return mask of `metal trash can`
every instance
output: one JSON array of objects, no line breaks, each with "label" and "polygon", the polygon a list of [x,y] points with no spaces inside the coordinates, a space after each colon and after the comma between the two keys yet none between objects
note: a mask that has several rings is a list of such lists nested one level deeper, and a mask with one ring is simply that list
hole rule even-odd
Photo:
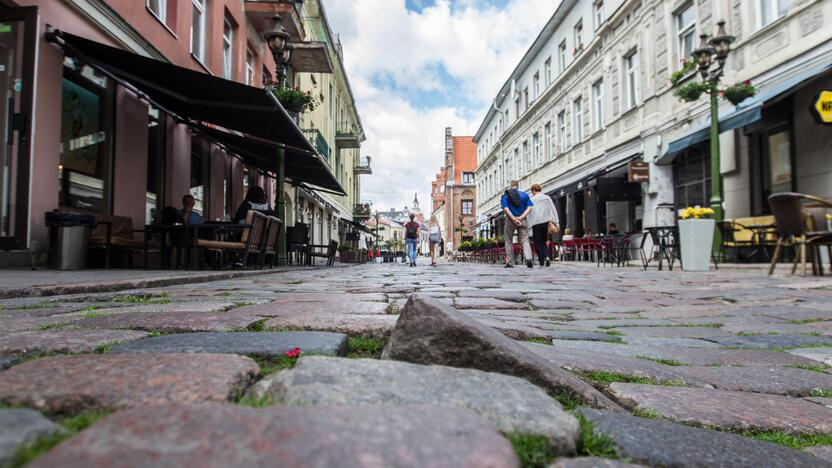
[{"label": "metal trash can", "polygon": [[88,247],[91,230],[96,223],[95,216],[90,214],[72,213],[53,211],[45,213],[45,223],[49,230],[50,239],[48,261],[48,268],[59,270],[80,270],[86,268]]}]

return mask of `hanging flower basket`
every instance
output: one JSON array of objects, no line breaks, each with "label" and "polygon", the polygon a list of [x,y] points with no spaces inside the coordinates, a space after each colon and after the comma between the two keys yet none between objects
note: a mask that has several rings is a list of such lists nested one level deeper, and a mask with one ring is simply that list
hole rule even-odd
[{"label": "hanging flower basket", "polygon": [[724,98],[736,106],[746,99],[752,97],[756,94],[756,88],[752,85],[750,81],[747,80],[739,84],[734,85],[723,90],[721,94]]},{"label": "hanging flower basket", "polygon": [[702,94],[708,91],[709,87],[705,82],[691,82],[677,88],[673,92],[674,96],[685,102],[692,102],[698,100]]},{"label": "hanging flower basket", "polygon": [[319,102],[309,91],[303,92],[299,88],[279,87],[273,87],[271,91],[285,109],[289,112],[297,113],[315,110]]}]

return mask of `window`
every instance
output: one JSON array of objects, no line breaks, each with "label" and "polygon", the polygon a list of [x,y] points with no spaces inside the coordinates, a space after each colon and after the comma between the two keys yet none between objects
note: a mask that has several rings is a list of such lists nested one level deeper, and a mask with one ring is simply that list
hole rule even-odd
[{"label": "window", "polygon": [[625,110],[629,110],[637,105],[639,97],[638,74],[638,55],[637,51],[632,53],[624,58],[625,88]]},{"label": "window", "polygon": [[543,157],[548,161],[551,157],[552,139],[552,135],[551,122],[547,122],[544,127],[544,148]]},{"label": "window", "polygon": [[582,38],[582,20],[579,20],[573,29],[575,50],[576,52],[582,49],[583,45]]},{"label": "window", "polygon": [[147,7],[162,23],[167,24],[167,0],[147,0]]},{"label": "window", "polygon": [[513,179],[517,179],[521,169],[521,162],[520,158],[519,149],[515,147],[514,151],[514,155],[512,167],[511,178]]},{"label": "window", "polygon": [[515,100],[515,114],[516,118],[519,118],[520,114],[520,97],[518,96]]},{"label": "window", "polygon": [[523,92],[524,106],[524,113],[527,109],[528,110],[530,102],[529,97],[529,92],[528,88],[525,88]]},{"label": "window", "polygon": [[522,148],[524,165],[521,174],[525,174],[531,171],[531,156],[528,141],[524,141],[522,144]]},{"label": "window", "polygon": [[201,215],[206,216],[205,210],[209,205],[207,201],[208,194],[206,189],[208,177],[209,160],[206,141],[197,136],[191,137],[191,158],[190,181],[190,188],[189,193],[195,198],[195,203],[193,211]]},{"label": "window", "polygon": [[265,64],[262,68],[262,85],[265,86],[274,82],[271,74]]},{"label": "window", "polygon": [[504,159],[503,166],[501,181],[503,185],[507,185],[508,181],[511,177],[510,168],[510,159],[507,155]]},{"label": "window", "polygon": [[148,153],[146,187],[146,211],[145,224],[153,224],[157,221],[161,221],[160,217],[164,204],[163,188],[164,186],[166,134],[166,114],[149,104],[148,109]]},{"label": "window", "polygon": [[246,56],[246,84],[251,86],[254,85],[254,55],[250,49],[247,49]]},{"label": "window", "polygon": [[574,139],[575,143],[580,143],[583,139],[583,117],[582,102],[580,97],[573,102],[573,129]]},{"label": "window", "polygon": [[678,60],[691,58],[695,45],[696,14],[693,3],[689,3],[681,9],[674,15],[677,38],[677,48]]},{"label": "window", "polygon": [[230,21],[226,18],[224,22],[222,42],[223,77],[227,79],[232,79],[233,69],[233,35],[234,37],[233,27]]},{"label": "window", "polygon": [[550,57],[545,61],[544,68],[544,74],[545,86],[548,87],[552,82],[552,66],[551,68],[552,62],[551,57]]},{"label": "window", "polygon": [[561,43],[558,48],[558,57],[559,73],[563,73],[566,67],[566,40],[564,39]]},{"label": "window", "polygon": [[593,130],[597,131],[602,129],[604,127],[603,104],[603,80],[597,80],[592,87],[592,94]]},{"label": "window", "polygon": [[533,78],[533,99],[536,100],[539,98],[540,94],[540,84],[539,73],[535,73],[534,77]]},{"label": "window", "polygon": [[200,61],[204,61],[205,41],[206,5],[205,5],[206,0],[192,0],[192,18],[190,40],[190,53]]},{"label": "window", "polygon": [[557,137],[558,147],[558,152],[563,154],[566,150],[567,143],[566,138],[566,132],[565,111],[561,111],[558,115],[557,119],[558,125],[558,133]]},{"label": "window", "polygon": [[541,164],[540,155],[541,157],[540,146],[540,140],[539,133],[534,133],[532,139],[534,168],[539,167]]},{"label": "window", "polygon": [[462,175],[462,183],[465,184],[473,184],[474,182],[474,173],[470,172],[463,172]]},{"label": "window", "polygon": [[759,16],[760,24],[760,28],[765,27],[782,17],[787,13],[789,6],[789,0],[758,0],[759,8],[760,12]]},{"label": "window", "polygon": [[598,1],[594,2],[593,7],[593,24],[594,30],[598,30],[603,22],[604,19],[603,14],[603,1]]}]

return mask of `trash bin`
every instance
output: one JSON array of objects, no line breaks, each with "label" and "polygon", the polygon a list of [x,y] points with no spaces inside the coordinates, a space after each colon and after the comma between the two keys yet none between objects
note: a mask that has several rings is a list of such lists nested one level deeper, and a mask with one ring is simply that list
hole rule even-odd
[{"label": "trash bin", "polygon": [[86,268],[87,254],[89,239],[92,227],[96,224],[95,216],[90,214],[72,213],[54,211],[45,213],[45,225],[49,227],[50,239],[48,261],[49,269],[66,270],[80,270]]}]

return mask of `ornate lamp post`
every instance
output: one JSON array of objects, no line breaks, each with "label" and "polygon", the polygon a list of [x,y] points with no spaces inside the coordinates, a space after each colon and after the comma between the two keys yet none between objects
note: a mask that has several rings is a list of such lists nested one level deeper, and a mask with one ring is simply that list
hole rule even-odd
[{"label": "ornate lamp post", "polygon": [[[280,15],[274,15],[272,30],[265,33],[263,38],[267,43],[276,64],[277,87],[286,87],[287,69],[288,62],[291,55],[290,36],[281,23],[282,19]],[[277,250],[278,264],[283,265],[287,264],[286,245],[287,241],[286,236],[285,195],[284,189],[285,181],[285,157],[284,148],[281,146],[276,149],[277,167],[277,195],[276,206],[277,216],[281,221],[277,242]]]},{"label": "ornate lamp post", "polygon": [[[711,193],[709,203],[714,212],[714,217],[718,223],[724,219],[722,184],[720,170],[719,126],[718,115],[718,104],[717,99],[719,91],[718,86],[723,74],[725,61],[731,50],[731,44],[735,41],[734,37],[726,34],[723,20],[717,23],[718,28],[715,37],[710,37],[706,34],[701,34],[701,44],[692,54],[710,96],[710,106],[711,118],[710,141]],[[722,243],[718,231],[715,240],[715,245]]]}]

